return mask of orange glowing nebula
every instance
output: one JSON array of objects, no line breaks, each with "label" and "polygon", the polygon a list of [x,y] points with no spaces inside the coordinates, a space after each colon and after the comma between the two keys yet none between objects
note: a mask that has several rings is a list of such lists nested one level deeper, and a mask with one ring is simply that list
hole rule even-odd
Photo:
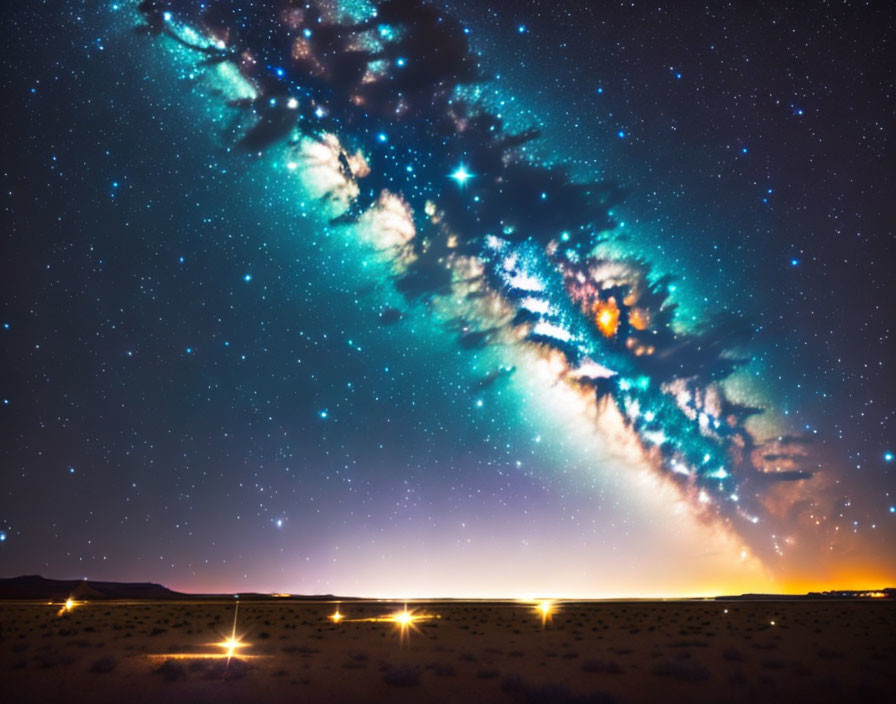
[{"label": "orange glowing nebula", "polygon": [[592,307],[595,322],[599,330],[605,337],[610,338],[616,334],[619,324],[620,310],[614,297],[610,297],[607,301],[598,300]]},{"label": "orange glowing nebula", "polygon": [[640,331],[646,330],[649,325],[649,314],[644,310],[638,308],[634,308],[629,311],[628,318],[629,323],[633,329]]}]

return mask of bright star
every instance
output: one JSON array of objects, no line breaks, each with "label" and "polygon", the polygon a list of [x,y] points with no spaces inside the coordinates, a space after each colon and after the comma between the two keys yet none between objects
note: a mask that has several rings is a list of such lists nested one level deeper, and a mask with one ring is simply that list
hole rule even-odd
[{"label": "bright star", "polygon": [[463,186],[473,175],[467,171],[466,167],[462,163],[453,174],[449,176],[456,181],[459,185]]}]

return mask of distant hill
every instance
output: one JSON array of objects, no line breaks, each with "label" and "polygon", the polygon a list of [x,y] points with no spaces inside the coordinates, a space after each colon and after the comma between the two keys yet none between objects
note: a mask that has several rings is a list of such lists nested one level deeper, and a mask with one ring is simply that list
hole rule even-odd
[{"label": "distant hill", "polygon": [[[48,579],[38,575],[28,575],[16,577],[0,579],[0,599],[32,599],[62,601],[71,598],[81,601],[110,600],[151,600],[212,599],[233,598],[236,594],[191,594],[174,591],[156,583],[131,583],[85,580],[58,580]],[[332,600],[350,600],[354,597],[338,597],[330,594],[318,595],[302,595],[240,593],[238,597],[248,600],[257,600],[280,599],[327,601]]]},{"label": "distant hill", "polygon": [[0,579],[0,598],[45,599],[60,601],[70,597],[79,600],[127,599],[158,600],[187,598],[189,595],[173,591],[161,585],[153,583],[127,583],[80,580],[59,580],[47,579],[38,575],[28,575],[12,578]]}]

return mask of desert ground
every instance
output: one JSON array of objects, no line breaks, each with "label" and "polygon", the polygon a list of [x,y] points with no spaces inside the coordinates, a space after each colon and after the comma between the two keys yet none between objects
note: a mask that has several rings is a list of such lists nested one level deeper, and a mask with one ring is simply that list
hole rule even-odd
[{"label": "desert ground", "polygon": [[[285,600],[240,602],[235,633],[242,642],[230,658],[223,643],[232,635],[236,601],[84,602],[67,610],[58,603],[0,601],[0,700],[7,702],[419,702],[501,702],[525,704],[579,702],[773,702],[889,701],[896,684],[896,606],[892,600],[719,602],[707,601],[556,603],[546,621],[536,605],[512,602],[414,602],[406,609],[420,618],[407,626],[383,619],[403,610],[404,604],[380,602],[300,602]],[[343,617],[338,623],[330,617],[338,610]]]}]

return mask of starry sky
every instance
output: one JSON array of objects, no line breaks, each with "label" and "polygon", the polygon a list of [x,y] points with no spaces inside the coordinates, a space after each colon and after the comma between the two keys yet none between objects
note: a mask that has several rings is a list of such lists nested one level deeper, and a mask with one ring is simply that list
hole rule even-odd
[{"label": "starry sky", "polygon": [[892,330],[895,299],[892,12],[886,3],[566,3],[387,0],[59,2],[5,4],[3,169],[4,274],[0,552],[1,574],[159,582],[184,591],[334,593],[367,596],[657,596],[879,587],[896,584],[896,501]]}]

